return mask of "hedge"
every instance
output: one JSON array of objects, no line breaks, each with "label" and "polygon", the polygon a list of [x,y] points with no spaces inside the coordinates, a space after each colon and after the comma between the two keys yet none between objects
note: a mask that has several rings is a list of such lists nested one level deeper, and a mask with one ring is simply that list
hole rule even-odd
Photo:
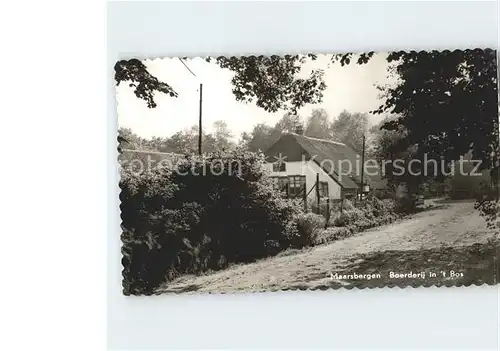
[{"label": "hedge", "polygon": [[395,211],[397,206],[393,200],[380,200],[373,196],[365,201],[361,201],[354,205],[350,200],[344,200],[344,209],[342,213],[338,212],[332,213],[329,225],[330,227],[320,232],[316,237],[316,244],[322,244],[348,237],[356,233],[385,224],[389,224],[400,217]]},{"label": "hedge", "polygon": [[262,168],[263,156],[240,150],[228,153],[219,153],[204,157],[190,156],[174,165],[162,165],[139,174],[124,168],[120,182],[121,192],[123,272],[124,294],[151,294],[158,286],[182,274],[197,273],[225,268],[230,263],[248,262],[271,255],[275,255],[283,249],[303,246],[304,229],[300,236],[296,221],[301,211],[292,201],[282,198],[279,193],[273,191],[271,183]]}]

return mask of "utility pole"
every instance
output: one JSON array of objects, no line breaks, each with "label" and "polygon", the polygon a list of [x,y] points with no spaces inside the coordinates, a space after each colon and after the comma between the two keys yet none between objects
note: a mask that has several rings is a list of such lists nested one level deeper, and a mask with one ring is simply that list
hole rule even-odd
[{"label": "utility pole", "polygon": [[364,190],[364,173],[365,155],[365,134],[363,134],[362,144],[362,148],[361,171],[361,195],[363,198]]},{"label": "utility pole", "polygon": [[[198,153],[201,157],[202,153],[202,83],[200,83],[199,88],[199,127],[198,148]],[[198,77],[194,73],[187,65],[182,58],[179,57],[179,60],[190,73],[195,77]]]},{"label": "utility pole", "polygon": [[201,157],[202,153],[202,90],[203,86],[201,82],[199,88],[200,93],[199,100],[199,129],[198,148],[198,152]]},{"label": "utility pole", "polygon": [[317,208],[317,214],[320,214],[320,197],[319,180],[319,173],[316,173],[316,190]]}]

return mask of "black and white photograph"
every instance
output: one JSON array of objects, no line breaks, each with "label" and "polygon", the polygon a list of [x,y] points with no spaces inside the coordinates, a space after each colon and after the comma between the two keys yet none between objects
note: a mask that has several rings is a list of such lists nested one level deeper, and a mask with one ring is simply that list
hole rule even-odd
[{"label": "black and white photograph", "polygon": [[496,284],[500,273],[498,254],[500,250],[500,165],[497,51],[490,49],[465,48],[436,51],[411,51],[322,54],[318,53],[205,57],[125,57],[114,65],[118,122],[117,139],[120,195],[123,291],[125,295],[261,292],[285,290],[323,290],[345,288],[460,286]]}]

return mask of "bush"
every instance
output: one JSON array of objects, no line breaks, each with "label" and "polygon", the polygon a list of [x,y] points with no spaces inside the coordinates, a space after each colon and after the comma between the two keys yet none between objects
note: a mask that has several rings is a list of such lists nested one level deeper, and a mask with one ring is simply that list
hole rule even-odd
[{"label": "bush", "polygon": [[332,222],[334,226],[341,227],[347,226],[356,222],[366,217],[364,213],[360,210],[356,208],[354,208],[347,210],[347,209],[342,212],[343,213],[338,213],[333,216],[332,217]]},{"label": "bush", "polygon": [[343,202],[343,210],[351,210],[355,209],[354,203],[350,200],[348,199],[344,199]]},{"label": "bush", "polygon": [[325,220],[323,216],[313,213],[301,213],[296,216],[295,220],[297,224],[298,235],[296,240],[293,242],[294,247],[298,247],[311,246],[316,242],[316,238],[320,230],[325,227]]},{"label": "bush", "polygon": [[391,213],[395,213],[395,208],[396,204],[394,200],[390,199],[386,199],[380,200],[376,199],[379,204],[380,204],[381,208],[382,214]]},{"label": "bush", "polygon": [[256,259],[275,254],[301,240],[295,220],[299,212],[296,206],[273,190],[271,182],[264,173],[262,165],[263,157],[254,153],[235,151],[227,154],[218,153],[207,157],[188,157],[177,164],[175,169],[170,164],[150,169],[146,172],[139,173],[124,169],[120,180],[121,194],[123,257],[124,293],[129,294],[151,294],[160,284],[186,273],[196,273],[224,268],[230,263],[250,262]]},{"label": "bush", "polygon": [[344,206],[345,210],[341,213],[336,213],[332,215],[331,224],[336,227],[349,229],[350,234],[392,222],[398,217],[394,211],[395,207],[394,201],[388,199],[386,200],[380,200],[372,196],[365,201],[361,201],[356,204],[356,207],[351,201],[345,201]]},{"label": "bush", "polygon": [[500,230],[500,201],[493,199],[485,199],[480,201],[476,201],[474,208],[479,211],[480,215],[484,218],[487,223],[488,228]]}]

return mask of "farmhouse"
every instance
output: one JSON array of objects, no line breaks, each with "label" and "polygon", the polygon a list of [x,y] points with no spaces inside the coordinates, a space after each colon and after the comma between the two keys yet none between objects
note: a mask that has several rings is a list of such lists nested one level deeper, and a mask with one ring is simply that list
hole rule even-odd
[{"label": "farmhouse", "polygon": [[[348,196],[352,196],[361,190],[361,171],[362,157],[346,144],[329,140],[312,138],[303,135],[300,128],[294,133],[285,133],[271,146],[265,151],[266,161],[265,167],[273,178],[275,189],[287,191],[289,196],[303,196],[305,187],[308,198],[316,198],[316,190],[311,190],[319,179],[319,194],[321,198],[339,199]],[[371,189],[383,189],[385,185],[380,173],[380,169],[372,164],[369,168],[365,159],[365,171],[363,175],[363,183]]]}]

